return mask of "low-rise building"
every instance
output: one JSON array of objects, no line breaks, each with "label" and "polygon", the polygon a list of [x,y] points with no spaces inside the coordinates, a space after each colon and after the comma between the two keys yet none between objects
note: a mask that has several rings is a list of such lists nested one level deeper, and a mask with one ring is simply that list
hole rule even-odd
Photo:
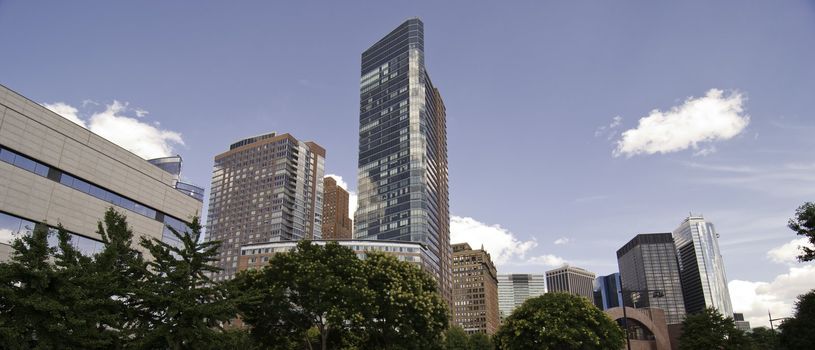
[{"label": "low-rise building", "polygon": [[202,205],[201,199],[176,190],[174,176],[144,159],[5,87],[0,85],[0,259],[7,259],[10,252],[9,243],[22,232],[33,230],[37,226],[53,227],[60,223],[73,237],[74,245],[87,254],[101,249],[100,237],[97,233],[97,222],[102,219],[106,210],[111,207],[125,214],[133,231],[135,244],[143,237],[160,239],[170,243],[176,243],[176,239],[165,226],[169,225],[183,232],[192,217],[201,213]]}]

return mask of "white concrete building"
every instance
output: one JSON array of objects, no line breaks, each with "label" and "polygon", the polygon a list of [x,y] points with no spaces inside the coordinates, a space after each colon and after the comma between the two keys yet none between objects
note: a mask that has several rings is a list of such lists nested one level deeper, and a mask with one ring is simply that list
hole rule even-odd
[{"label": "white concrete building", "polygon": [[201,201],[174,188],[174,176],[147,161],[7,88],[0,84],[0,259],[7,258],[10,249],[8,245],[16,234],[42,224],[55,226],[60,223],[75,236],[74,243],[83,250],[91,252],[100,248],[97,226],[107,208],[112,206],[126,215],[136,237],[134,244],[142,236],[175,241],[164,225],[182,228],[195,215],[200,215],[202,207]]}]

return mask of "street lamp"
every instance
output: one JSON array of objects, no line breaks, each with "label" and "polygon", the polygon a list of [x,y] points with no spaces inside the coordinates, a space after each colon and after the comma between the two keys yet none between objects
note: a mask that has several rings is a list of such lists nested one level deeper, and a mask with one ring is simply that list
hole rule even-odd
[{"label": "street lamp", "polygon": [[[623,310],[625,333],[626,337],[627,349],[631,350],[631,347],[629,333],[629,329],[627,321],[627,315],[625,301],[625,294],[622,293],[627,293],[629,297],[634,293],[651,293],[651,297],[656,298],[664,297],[664,292],[661,290],[653,290],[644,289],[640,290],[620,290],[619,293],[623,295],[622,300],[623,304],[622,306]],[[636,308],[636,303],[634,303],[634,308]]]}]

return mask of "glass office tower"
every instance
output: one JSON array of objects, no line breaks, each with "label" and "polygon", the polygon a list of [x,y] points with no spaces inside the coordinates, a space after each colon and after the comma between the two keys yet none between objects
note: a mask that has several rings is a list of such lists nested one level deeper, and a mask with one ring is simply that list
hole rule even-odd
[{"label": "glass office tower", "polygon": [[723,261],[718,244],[718,236],[712,223],[706,222],[703,216],[690,216],[683,221],[677,229],[672,232],[678,255],[680,276],[686,310],[688,314],[698,313],[707,307],[713,307],[717,309],[724,315],[729,316],[733,314],[731,301],[726,278]]},{"label": "glass office tower", "polygon": [[673,238],[671,233],[638,234],[617,251],[618,264],[623,291],[658,291],[662,293],[653,298],[653,292],[625,293],[625,305],[631,307],[652,307],[664,309],[667,324],[681,324],[685,317],[685,308],[676,251]]},{"label": "glass office tower", "polygon": [[452,296],[451,246],[449,240],[448,182],[445,108],[438,90],[433,85],[424,65],[424,47],[423,24],[419,19],[414,18],[406,21],[365,51],[362,55],[360,90],[360,115],[358,181],[358,208],[354,219],[356,239],[388,240],[418,242],[427,246],[430,255],[425,266],[437,280],[443,297],[449,302]]}]

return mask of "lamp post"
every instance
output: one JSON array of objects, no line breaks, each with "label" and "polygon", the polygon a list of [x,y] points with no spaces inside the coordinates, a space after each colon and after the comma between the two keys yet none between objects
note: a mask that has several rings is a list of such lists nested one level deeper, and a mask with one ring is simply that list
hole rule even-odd
[{"label": "lamp post", "polygon": [[[620,294],[623,294],[622,302],[625,332],[627,348],[629,350],[631,350],[630,338],[629,333],[628,321],[625,302],[626,300],[624,292],[629,296],[634,293],[653,293],[650,295],[654,298],[664,297],[664,292],[661,290],[650,290],[646,289],[638,290],[623,290],[625,289],[619,291]],[[634,304],[634,308],[636,308],[636,304]]]}]

